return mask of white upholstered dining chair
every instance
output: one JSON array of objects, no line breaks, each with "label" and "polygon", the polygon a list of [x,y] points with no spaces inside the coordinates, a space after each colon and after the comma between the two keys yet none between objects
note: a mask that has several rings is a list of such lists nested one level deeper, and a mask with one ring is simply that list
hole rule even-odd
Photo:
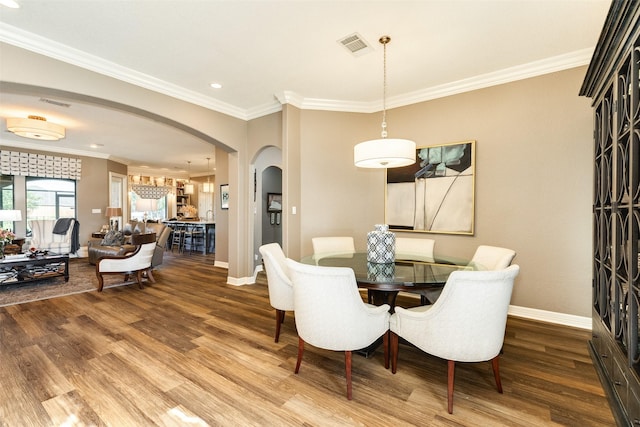
[{"label": "white upholstered dining chair", "polygon": [[[430,262],[434,262],[434,252],[435,240],[431,239],[421,238],[395,237],[395,256],[396,260],[406,260]],[[440,292],[440,289],[426,289],[415,291],[407,291],[408,293],[419,294],[423,305],[431,303],[431,299],[436,300]]]},{"label": "white upholstered dining chair", "polygon": [[435,240],[431,239],[400,237],[396,237],[395,242],[395,258],[398,260],[408,260],[432,262],[434,259],[434,250]]},{"label": "white upholstered dining chair", "polygon": [[286,258],[281,246],[277,243],[269,243],[258,248],[262,256],[267,276],[268,291],[270,303],[276,312],[276,320],[275,343],[279,341],[281,325],[284,321],[286,311],[294,311],[293,298],[293,287],[288,274],[288,268],[285,262]]},{"label": "white upholstered dining chair", "polygon": [[305,343],[322,349],[345,352],[345,370],[347,385],[347,399],[352,400],[352,384],[351,377],[352,351],[365,348],[383,336],[385,367],[389,366],[388,342],[389,312],[390,305],[374,306],[363,302],[358,290],[354,272],[350,267],[326,267],[302,264],[287,258],[287,262],[294,290],[295,320],[299,338],[298,354],[295,373],[298,373],[302,359]]},{"label": "white upholstered dining chair", "polygon": [[499,247],[483,245],[479,245],[468,265],[471,266],[478,270],[498,270],[503,269],[509,266],[516,255],[515,251],[510,249]]},{"label": "white upholstered dining chair", "polygon": [[[499,270],[507,268],[509,266],[516,255],[515,251],[510,249],[499,247],[484,245],[479,245],[468,265],[469,267],[475,270]],[[430,289],[424,296],[428,301],[430,303],[434,303],[439,297],[442,291],[441,289]],[[425,302],[423,298],[422,302]]]},{"label": "white upholstered dining chair", "polygon": [[400,337],[427,353],[447,360],[448,367],[447,407],[450,414],[453,410],[453,398],[455,362],[474,362],[491,361],[498,392],[502,393],[502,389],[499,371],[499,356],[504,340],[508,310],[515,278],[519,272],[519,265],[513,265],[505,269],[490,271],[464,270],[451,273],[438,300],[432,305],[405,309],[397,306],[390,320],[392,362],[392,372],[396,373]]},{"label": "white upholstered dining chair", "polygon": [[350,255],[355,253],[355,246],[353,237],[347,236],[338,236],[334,237],[316,237],[312,238],[313,253],[316,260],[326,257],[345,255]]}]

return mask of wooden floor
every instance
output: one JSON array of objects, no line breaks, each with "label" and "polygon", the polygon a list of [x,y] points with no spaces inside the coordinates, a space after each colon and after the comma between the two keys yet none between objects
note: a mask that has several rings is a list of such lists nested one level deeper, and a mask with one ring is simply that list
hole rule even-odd
[{"label": "wooden floor", "polygon": [[343,354],[307,347],[299,375],[293,374],[298,343],[292,315],[288,313],[278,345],[273,341],[274,313],[269,304],[265,279],[261,274],[257,285],[236,287],[225,284],[226,270],[213,267],[212,259],[199,255],[168,255],[155,276],[158,282],[141,290],[135,285],[0,308],[0,426],[145,426],[149,425],[188,426],[218,425],[233,426],[310,426],[349,425],[381,426],[402,425],[431,426],[609,426],[615,423],[586,349],[590,332],[513,318],[509,320],[501,365],[504,395],[496,392],[490,363],[458,364],[453,415],[446,413],[446,363],[408,346],[401,346],[397,375],[384,368],[381,350],[369,359],[353,355],[353,401],[346,400]]}]

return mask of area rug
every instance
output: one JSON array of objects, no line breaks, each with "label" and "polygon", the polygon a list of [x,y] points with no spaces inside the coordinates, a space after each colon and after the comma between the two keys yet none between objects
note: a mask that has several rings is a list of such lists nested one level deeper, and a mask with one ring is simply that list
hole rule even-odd
[{"label": "area rug", "polygon": [[[76,259],[71,259],[69,263],[69,281],[65,283],[64,278],[60,277],[23,284],[0,285],[0,307],[62,296],[67,295],[97,290],[98,282],[95,272],[95,266],[90,264],[86,258],[80,258]],[[120,286],[124,284],[119,276],[110,276],[105,278],[105,288]],[[110,282],[110,278],[116,279]]]}]

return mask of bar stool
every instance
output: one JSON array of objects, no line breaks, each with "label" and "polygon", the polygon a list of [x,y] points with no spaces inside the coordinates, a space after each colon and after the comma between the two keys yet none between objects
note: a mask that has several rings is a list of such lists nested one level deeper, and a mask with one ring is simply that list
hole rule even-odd
[{"label": "bar stool", "polygon": [[191,254],[195,251],[198,252],[204,252],[205,232],[204,226],[199,224],[191,225],[189,229],[185,235],[185,241],[188,237],[189,246],[189,250]]},{"label": "bar stool", "polygon": [[186,231],[186,226],[179,224],[173,225],[173,231],[171,241],[171,251],[173,252],[174,248],[178,247],[178,252],[181,253],[184,251],[184,243]]}]

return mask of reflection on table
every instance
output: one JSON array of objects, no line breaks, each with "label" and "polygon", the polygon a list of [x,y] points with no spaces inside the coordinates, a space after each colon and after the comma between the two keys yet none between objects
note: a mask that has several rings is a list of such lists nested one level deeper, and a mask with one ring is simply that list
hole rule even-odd
[{"label": "reflection on table", "polygon": [[462,269],[468,269],[468,260],[439,256],[430,261],[397,260],[393,263],[383,264],[372,263],[367,261],[367,255],[364,251],[355,253],[316,255],[303,258],[300,262],[315,265],[337,267],[349,267],[354,271],[358,287],[368,289],[371,302],[376,305],[387,303],[393,308],[395,304],[395,299],[399,291],[412,291],[426,289],[442,288],[446,282],[451,272]]}]

